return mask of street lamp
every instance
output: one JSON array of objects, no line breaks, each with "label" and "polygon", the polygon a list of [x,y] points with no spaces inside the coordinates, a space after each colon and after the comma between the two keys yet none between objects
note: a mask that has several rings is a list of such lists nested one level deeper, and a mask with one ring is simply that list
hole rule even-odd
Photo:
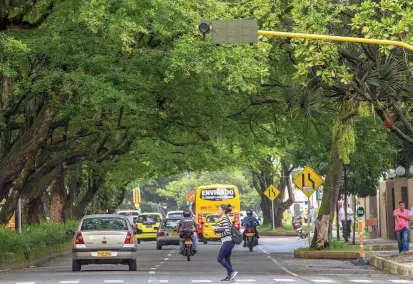
[{"label": "street lamp", "polygon": [[404,176],[406,172],[406,170],[403,166],[399,166],[396,168],[396,172],[397,176]]},{"label": "street lamp", "polygon": [[392,178],[396,177],[396,173],[394,169],[390,169],[387,175],[388,175],[389,178]]}]

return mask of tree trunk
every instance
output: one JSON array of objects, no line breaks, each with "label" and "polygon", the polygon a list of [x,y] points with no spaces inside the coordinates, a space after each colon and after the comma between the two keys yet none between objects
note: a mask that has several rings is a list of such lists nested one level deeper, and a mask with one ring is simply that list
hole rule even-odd
[{"label": "tree trunk", "polygon": [[51,200],[50,221],[53,223],[61,224],[65,222],[64,209],[64,205],[66,196],[66,192],[64,180],[64,173],[65,171],[63,165],[58,168],[56,173],[55,178],[51,186]]},{"label": "tree trunk", "polygon": [[338,146],[338,137],[333,137],[331,146],[327,174],[324,187],[323,188],[323,194],[322,201],[317,219],[315,221],[315,230],[312,242],[312,246],[318,249],[322,249],[328,246],[331,239],[329,232],[331,232],[333,216],[334,216],[334,209],[337,203],[337,198],[338,198],[341,175],[343,164],[339,157]]},{"label": "tree trunk", "polygon": [[86,208],[92,201],[98,191],[104,180],[104,179],[99,176],[96,174],[91,170],[89,173],[88,184],[87,190],[85,194],[78,204],[76,206],[74,210],[74,216],[78,218],[82,217],[85,213]]},{"label": "tree trunk", "polygon": [[26,200],[25,201],[23,207],[23,216],[24,224],[40,224],[41,221],[44,217],[43,203],[41,199],[41,195],[36,197],[30,198]]},{"label": "tree trunk", "polygon": [[0,224],[6,225],[15,212],[15,209],[17,205],[18,200],[20,196],[18,191],[16,190],[12,190],[5,203],[2,207],[0,213]]},{"label": "tree trunk", "polygon": [[32,125],[29,130],[20,137],[19,141],[16,141],[7,154],[0,163],[0,200],[6,197],[10,189],[9,185],[19,176],[29,158],[35,153],[40,145],[46,140],[52,123],[57,112],[57,103],[56,102],[43,106],[39,114]]}]

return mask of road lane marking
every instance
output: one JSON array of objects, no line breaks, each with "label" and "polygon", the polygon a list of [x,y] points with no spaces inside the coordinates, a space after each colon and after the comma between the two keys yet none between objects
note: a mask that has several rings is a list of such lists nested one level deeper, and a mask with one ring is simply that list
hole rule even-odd
[{"label": "road lane marking", "polygon": [[161,262],[159,263],[164,264],[166,262]]},{"label": "road lane marking", "polygon": [[168,258],[163,259],[166,261],[170,259]]},{"label": "road lane marking", "polygon": [[148,280],[149,283],[168,283],[168,280],[158,280],[154,279],[156,280]]},{"label": "road lane marking", "polygon": [[353,282],[364,283],[370,283],[374,281],[371,280],[349,280]]},{"label": "road lane marking", "polygon": [[149,274],[155,274],[155,271],[149,271]]},{"label": "road lane marking", "polygon": [[233,281],[237,282],[254,282],[257,280],[251,279],[238,279]]},{"label": "road lane marking", "polygon": [[37,282],[18,282],[15,284],[34,284]]},{"label": "road lane marking", "polygon": [[395,283],[413,283],[412,281],[406,280],[388,280]]},{"label": "road lane marking", "polygon": [[151,270],[156,270],[156,268],[151,268]]},{"label": "road lane marking", "polygon": [[274,264],[275,264],[281,269],[293,276],[299,277],[299,275],[295,273],[294,273],[279,263],[275,258],[271,257],[271,255],[264,249],[260,246],[257,247],[264,253],[267,254],[269,259],[271,259]]},{"label": "road lane marking", "polygon": [[274,281],[279,282],[294,282],[297,280],[291,279],[273,279]]},{"label": "road lane marking", "polygon": [[171,254],[166,255],[169,257],[173,255]]},{"label": "road lane marking", "polygon": [[320,279],[318,280],[311,280],[312,282],[321,283],[334,283],[335,281],[327,279]]},{"label": "road lane marking", "polygon": [[191,280],[192,283],[212,283],[212,281],[210,280]]},{"label": "road lane marking", "polygon": [[122,283],[125,281],[123,280],[104,280],[105,283]]},{"label": "road lane marking", "polygon": [[160,265],[155,265],[155,267],[160,267]]},{"label": "road lane marking", "polygon": [[75,283],[79,283],[79,281],[61,281],[58,283],[64,284]]}]

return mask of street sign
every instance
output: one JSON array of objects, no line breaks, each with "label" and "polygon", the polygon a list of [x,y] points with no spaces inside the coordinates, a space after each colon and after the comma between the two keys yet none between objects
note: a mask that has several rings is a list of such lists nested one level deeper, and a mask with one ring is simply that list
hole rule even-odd
[{"label": "street sign", "polygon": [[321,187],[322,188],[318,188],[316,192],[316,200],[322,201],[320,200],[322,200],[323,192],[323,188]]},{"label": "street sign", "polygon": [[265,197],[266,196],[272,201],[277,198],[280,193],[280,192],[277,188],[272,185],[270,185],[266,190],[264,193]]},{"label": "street sign", "polygon": [[214,20],[212,23],[212,44],[223,44],[246,43],[258,43],[258,25],[257,20]]},{"label": "street sign", "polygon": [[194,192],[189,192],[186,196],[187,201],[190,203],[194,203],[195,199],[195,195]]},{"label": "street sign", "polygon": [[140,189],[138,188],[134,188],[133,191],[133,202],[136,208],[139,208],[141,202]]},{"label": "street sign", "polygon": [[357,216],[359,217],[363,217],[365,212],[364,208],[362,207],[358,207],[357,210]]},{"label": "street sign", "polygon": [[322,185],[323,181],[323,179],[318,175],[316,171],[311,168],[311,167],[307,166],[294,180],[293,183],[308,197],[310,197],[318,187]]}]

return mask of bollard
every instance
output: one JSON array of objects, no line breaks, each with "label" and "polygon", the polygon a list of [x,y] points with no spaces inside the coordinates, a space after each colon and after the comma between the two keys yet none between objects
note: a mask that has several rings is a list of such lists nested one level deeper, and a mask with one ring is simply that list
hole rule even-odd
[{"label": "bollard", "polygon": [[359,241],[360,243],[360,256],[358,260],[357,260],[355,264],[358,265],[365,265],[367,264],[367,260],[365,258],[363,242],[363,219],[364,218],[360,217],[358,219]]}]

